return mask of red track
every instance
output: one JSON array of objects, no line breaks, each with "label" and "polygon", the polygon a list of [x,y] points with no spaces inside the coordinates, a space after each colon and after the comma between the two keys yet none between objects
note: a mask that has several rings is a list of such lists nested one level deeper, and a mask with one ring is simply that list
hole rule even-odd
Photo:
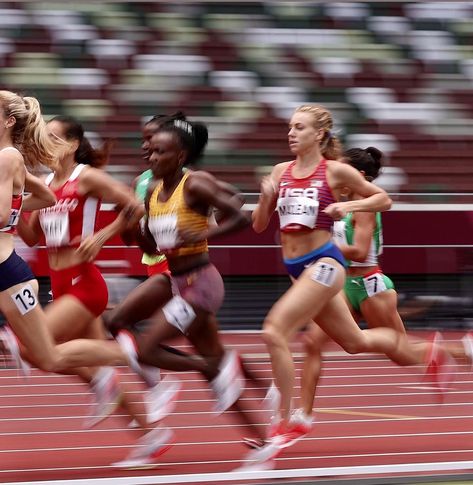
[{"label": "red track", "polygon": [[[466,472],[473,468],[473,386],[469,366],[459,366],[454,386],[441,405],[428,382],[422,382],[422,368],[399,368],[385,359],[363,356],[353,357],[340,353],[334,347],[329,350],[324,375],[316,402],[317,423],[309,436],[284,452],[277,460],[275,470],[243,474],[239,472],[230,473],[239,466],[246,451],[240,443],[241,431],[230,413],[218,418],[212,413],[212,399],[205,382],[196,373],[180,374],[184,384],[176,410],[164,423],[175,429],[176,444],[161,457],[157,468],[146,471],[118,471],[110,463],[123,459],[133,447],[137,432],[127,429],[127,421],[119,415],[110,418],[93,430],[82,430],[82,421],[87,414],[90,398],[87,387],[74,378],[35,372],[26,384],[13,370],[0,370],[0,483],[58,480],[62,483],[67,480],[80,479],[77,483],[94,484],[94,478],[109,478],[108,483],[181,483],[221,481],[240,481],[246,479],[331,476],[378,476],[425,473]],[[265,348],[257,334],[226,334],[225,340],[244,355],[251,369],[263,376],[270,377],[270,369]],[[137,397],[141,389],[136,377],[124,370],[123,377]],[[246,402],[257,410],[258,403],[250,393]],[[267,418],[258,414],[261,424]]]}]

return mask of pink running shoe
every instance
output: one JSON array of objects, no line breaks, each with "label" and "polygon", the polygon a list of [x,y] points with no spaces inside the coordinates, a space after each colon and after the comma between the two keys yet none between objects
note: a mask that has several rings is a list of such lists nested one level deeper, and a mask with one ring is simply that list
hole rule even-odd
[{"label": "pink running shoe", "polygon": [[436,332],[432,340],[431,349],[427,359],[426,378],[427,376],[431,379],[438,390],[440,400],[443,401],[445,393],[449,390],[453,381],[456,370],[456,364],[454,360],[447,351],[442,348],[443,337],[440,332]]},{"label": "pink running shoe", "polygon": [[301,409],[297,409],[293,414],[287,426],[285,426],[281,423],[273,429],[270,441],[280,448],[283,449],[291,446],[308,434],[311,430],[312,422],[312,418],[305,415]]}]

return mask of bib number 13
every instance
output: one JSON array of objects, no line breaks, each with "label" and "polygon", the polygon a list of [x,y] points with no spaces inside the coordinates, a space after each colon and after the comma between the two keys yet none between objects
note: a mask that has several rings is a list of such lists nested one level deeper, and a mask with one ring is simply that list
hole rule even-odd
[{"label": "bib number 13", "polygon": [[24,315],[33,309],[37,305],[38,301],[35,293],[31,285],[27,284],[17,292],[10,295],[20,313]]}]

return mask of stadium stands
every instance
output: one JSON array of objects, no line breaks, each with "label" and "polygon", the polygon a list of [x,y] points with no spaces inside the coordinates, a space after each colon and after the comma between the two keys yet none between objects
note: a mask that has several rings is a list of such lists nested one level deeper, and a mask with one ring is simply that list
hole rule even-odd
[{"label": "stadium stands", "polygon": [[303,103],[322,103],[333,111],[337,132],[347,146],[381,145],[389,156],[390,172],[400,175],[389,189],[417,192],[444,191],[468,191],[473,185],[473,172],[470,161],[473,144],[473,6],[470,2],[302,2],[172,2],[28,2],[0,1],[0,83],[4,88],[25,91],[39,97],[48,115],[66,113],[78,116],[93,133],[117,139],[110,171],[129,181],[142,168],[138,151],[141,122],[149,115],[181,109],[209,124],[211,138],[204,165],[244,190],[256,190],[264,167],[289,158],[286,141],[287,119],[294,107]]}]

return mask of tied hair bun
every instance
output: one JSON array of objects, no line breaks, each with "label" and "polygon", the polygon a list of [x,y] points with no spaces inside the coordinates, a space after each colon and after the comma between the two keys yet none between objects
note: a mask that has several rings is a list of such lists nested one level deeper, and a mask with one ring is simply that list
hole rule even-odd
[{"label": "tied hair bun", "polygon": [[373,159],[375,163],[379,166],[381,166],[381,160],[383,155],[381,151],[378,149],[374,147],[369,147],[364,150],[373,158]]}]

